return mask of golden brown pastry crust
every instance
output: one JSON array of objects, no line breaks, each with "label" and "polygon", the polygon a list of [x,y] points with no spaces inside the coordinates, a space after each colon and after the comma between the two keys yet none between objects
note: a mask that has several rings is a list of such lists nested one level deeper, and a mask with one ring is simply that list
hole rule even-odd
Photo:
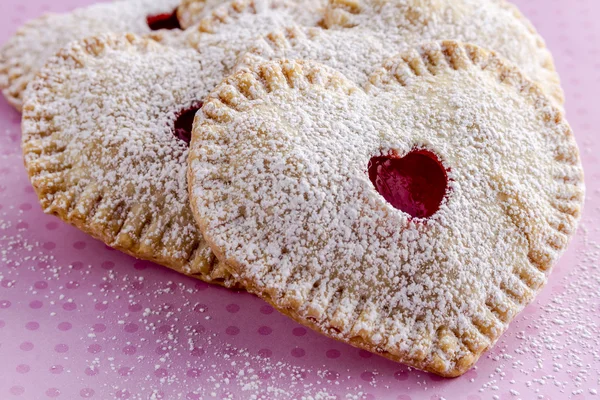
[{"label": "golden brown pastry crust", "polygon": [[202,80],[198,75],[200,60],[193,50],[171,49],[131,34],[97,36],[72,43],[51,59],[31,84],[31,93],[23,109],[23,154],[28,174],[45,212],[53,214],[111,246],[135,257],[152,261],[208,282],[231,286],[236,284],[214,256],[198,232],[188,205],[185,173],[187,145],[172,134],[176,114],[201,102]]},{"label": "golden brown pastry crust", "polygon": [[324,25],[331,29],[363,29],[381,35],[381,41],[395,47],[398,52],[427,41],[442,40],[454,40],[471,43],[495,51],[500,55],[520,67],[527,76],[537,82],[556,102],[560,107],[564,102],[564,96],[560,83],[560,79],[554,67],[552,56],[546,47],[545,42],[532,25],[520,12],[517,7],[503,0],[330,0],[325,12]]},{"label": "golden brown pastry crust", "polygon": [[[517,313],[536,296],[576,228],[584,198],[583,173],[573,135],[562,114],[543,93],[516,68],[489,51],[474,46],[450,41],[428,44],[391,59],[372,76],[364,91],[336,72],[313,62],[283,60],[261,64],[226,79],[213,93],[196,119],[187,174],[193,213],[213,251],[248,290],[260,296],[282,312],[323,334],[424,370],[448,377],[462,375],[500,336]],[[412,220],[382,199],[361,172],[374,152],[394,149],[402,155],[416,144],[438,151],[449,171],[451,191],[439,211],[424,224]]]},{"label": "golden brown pastry crust", "polygon": [[62,14],[50,13],[26,23],[0,48],[0,87],[5,97],[12,106],[20,111],[23,101],[23,97],[28,84],[49,58],[70,42],[98,34],[114,32],[131,32],[137,34],[152,33],[147,23],[147,17],[151,15],[168,14],[172,12],[178,4],[178,0],[123,0],[110,3],[95,4],[88,7],[79,8],[69,13]]}]

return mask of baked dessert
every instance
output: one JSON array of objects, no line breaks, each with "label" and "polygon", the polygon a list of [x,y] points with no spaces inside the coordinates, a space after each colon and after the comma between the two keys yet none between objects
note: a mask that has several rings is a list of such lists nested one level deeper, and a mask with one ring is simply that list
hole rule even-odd
[{"label": "baked dessert", "polygon": [[[177,9],[180,0],[121,0],[109,3],[99,3],[64,14],[51,13],[28,22],[18,30],[0,50],[0,88],[6,98],[16,109],[20,110],[23,102],[23,94],[28,84],[45,62],[61,48],[72,41],[99,34],[114,32],[130,32],[138,34],[148,34],[156,30],[185,28],[203,18],[216,5],[214,1],[187,1],[181,11]],[[196,9],[194,13],[187,10],[195,3],[206,5],[202,10]],[[185,22],[180,25],[176,14],[178,10]]]},{"label": "baked dessert", "polygon": [[511,321],[536,295],[576,229],[584,197],[583,171],[570,127],[552,101],[516,67],[491,52],[469,44],[447,41],[427,44],[390,59],[374,72],[364,90],[336,71],[315,62],[282,60],[266,62],[230,76],[213,91],[196,117],[190,149],[188,179],[192,210],[205,239],[219,258],[246,289],[269,301],[274,307],[303,324],[329,336],[417,368],[448,377],[458,376],[468,370],[483,352],[492,347]]},{"label": "baked dessert", "polygon": [[349,79],[358,84],[366,83],[368,77],[383,61],[396,53],[393,48],[388,47],[381,40],[365,31],[352,29],[338,30],[326,30],[318,28],[293,25],[272,32],[255,41],[253,45],[237,59],[236,70],[246,69],[269,60],[282,59],[297,59],[317,61],[333,68],[342,73]]},{"label": "baked dessert", "polygon": [[[243,40],[254,32],[258,35],[271,29],[266,23],[288,23],[301,12],[287,12],[300,4],[275,1],[234,1],[217,8],[190,31],[170,33],[165,32],[142,38],[129,34],[102,35],[71,44],[52,59],[32,84],[23,114],[23,148],[27,168],[43,208],[113,247],[139,258],[148,259],[209,282],[232,286],[231,278],[216,260],[198,233],[189,209],[185,177],[187,150],[193,117],[205,97],[235,64],[235,58],[251,41]],[[103,123],[87,125],[91,114]],[[314,17],[318,21],[320,15],[315,10]],[[156,40],[170,44],[162,46]],[[302,13],[310,12],[304,7]]]},{"label": "baked dessert", "polygon": [[[323,20],[323,3],[319,0],[233,0],[218,7],[193,27],[185,31],[183,40],[186,46],[194,48],[204,57],[203,68],[211,69],[221,78],[230,73],[236,64],[236,60],[240,54],[248,50],[255,40],[272,31],[294,24],[309,26],[315,26]],[[165,33],[161,36],[169,37],[169,33]]]},{"label": "baked dessert", "polygon": [[519,11],[516,7],[504,0],[330,0],[325,12],[324,25],[331,29],[342,29],[350,27],[365,29],[398,52],[427,41],[452,39],[475,44],[495,51],[521,68],[526,75],[541,85],[544,90],[561,106],[564,101],[563,93],[551,54],[546,48],[544,41],[532,25]]},{"label": "baked dessert", "polygon": [[198,231],[189,208],[186,178],[186,165],[189,137],[194,116],[208,90],[217,85],[201,67],[203,60],[194,50],[169,48],[132,34],[106,34],[71,43],[50,60],[30,85],[29,94],[23,108],[22,144],[26,169],[44,210],[75,226],[115,248],[139,258],[156,262],[208,282],[231,286],[235,284],[228,273],[219,264]]}]

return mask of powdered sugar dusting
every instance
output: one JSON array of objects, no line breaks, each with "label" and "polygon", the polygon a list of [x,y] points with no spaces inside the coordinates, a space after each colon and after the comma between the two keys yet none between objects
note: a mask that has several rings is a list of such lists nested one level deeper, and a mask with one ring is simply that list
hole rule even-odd
[{"label": "powdered sugar dusting", "polygon": [[374,34],[387,47],[394,47],[398,52],[427,41],[451,39],[475,44],[494,51],[521,67],[526,74],[541,85],[547,93],[561,105],[564,99],[558,76],[554,68],[551,54],[545,47],[544,41],[516,7],[503,0],[430,0],[331,0],[325,14],[325,25],[331,29],[342,29],[350,27],[367,30]]},{"label": "powdered sugar dusting", "polygon": [[210,281],[214,258],[199,236],[189,210],[185,170],[188,145],[173,135],[174,122],[179,113],[199,105],[210,88],[214,87],[218,80],[201,67],[203,60],[195,51],[163,47],[155,42],[130,35],[104,35],[73,44],[51,60],[31,87],[31,95],[24,109],[23,126],[23,144],[26,164],[44,208],[113,246],[142,258],[154,260],[189,274],[196,274]]},{"label": "powdered sugar dusting", "polygon": [[123,0],[110,3],[100,3],[87,7],[77,9],[70,13],[62,14],[47,14],[37,19],[30,21],[20,28],[17,32],[0,50],[0,86],[5,96],[13,106],[20,109],[23,101],[23,94],[28,84],[46,61],[50,57],[69,42],[98,34],[114,32],[130,32],[142,34],[151,32],[146,21],[147,16],[152,15],[172,12],[178,4],[179,0]]},{"label": "powdered sugar dusting", "polygon": [[206,61],[205,67],[213,69],[221,68],[223,72],[219,76],[223,77],[227,73],[231,71],[238,56],[252,45],[255,40],[272,31],[295,23],[308,26],[314,26],[322,20],[321,4],[319,0],[290,1],[286,0],[236,0],[219,7],[195,26],[185,32],[185,43],[198,50]]},{"label": "powdered sugar dusting", "polygon": [[292,26],[269,33],[255,42],[247,53],[241,55],[237,62],[236,69],[248,68],[258,63],[279,58],[309,60],[317,61],[336,69],[354,82],[361,84],[366,83],[367,78],[383,61],[396,53],[396,49],[392,47],[386,47],[384,43],[367,31],[355,29],[337,30],[326,30],[315,28]]},{"label": "powdered sugar dusting", "polygon": [[[296,399],[307,398],[367,399],[372,398],[428,399],[435,395],[448,399],[460,398],[473,399],[511,398],[510,389],[520,392],[516,399],[577,398],[574,392],[593,399],[591,392],[599,389],[596,377],[598,362],[594,356],[599,330],[594,314],[599,294],[588,287],[600,279],[598,233],[595,213],[588,214],[567,257],[563,258],[540,299],[529,306],[474,370],[455,380],[443,380],[366,353],[310,332],[275,312],[254,296],[222,289],[189,279],[149,263],[143,263],[114,251],[33,208],[29,210],[19,205],[28,202],[35,203],[35,196],[21,191],[29,184],[16,155],[0,158],[0,173],[11,191],[0,191],[0,330],[2,362],[0,373],[15,380],[0,382],[0,393],[7,393],[14,384],[24,386],[26,395],[43,395],[49,387],[56,387],[64,398],[79,398],[81,391],[95,391],[94,398],[115,398],[117,393],[129,393],[131,399],[198,398],[233,398]],[[67,353],[55,353],[56,343],[69,343]],[[54,251],[43,244],[61,235]],[[82,241],[88,244],[84,250],[74,252],[73,244]],[[69,299],[78,306],[72,312],[62,307]],[[72,328],[64,331],[56,328],[63,321],[70,321]],[[32,366],[26,375],[14,369],[23,364]],[[263,325],[273,329],[268,336],[258,333]],[[33,349],[26,351],[19,348],[23,342],[31,342]],[[38,330],[30,332],[31,327],[30,321],[39,322]],[[237,327],[238,335],[230,335],[229,325]],[[41,308],[30,308],[34,301],[40,302]],[[22,383],[34,379],[35,384]]]},{"label": "powdered sugar dusting", "polygon": [[[215,90],[194,133],[190,165],[192,208],[212,248],[250,288],[296,319],[327,334],[401,361],[445,375],[456,375],[468,370],[483,350],[493,344],[516,314],[534,297],[574,231],[583,196],[582,174],[576,147],[568,126],[544,96],[515,69],[483,50],[450,42],[441,45],[430,45],[391,60],[371,78],[366,93],[322,66],[284,61],[255,66],[252,73],[239,73]],[[437,154],[449,172],[450,193],[438,212],[425,222],[414,221],[385,202],[374,189],[365,172],[370,157],[394,151],[402,155],[414,148],[424,148]]]}]

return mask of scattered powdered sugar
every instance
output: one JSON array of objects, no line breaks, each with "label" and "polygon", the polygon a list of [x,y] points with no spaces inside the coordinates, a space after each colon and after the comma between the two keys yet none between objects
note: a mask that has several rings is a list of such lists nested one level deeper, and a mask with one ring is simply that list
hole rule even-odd
[{"label": "scattered powdered sugar", "polygon": [[[509,332],[509,338],[501,341],[488,357],[494,360],[497,366],[488,376],[489,381],[480,388],[479,392],[493,394],[502,388],[524,382],[528,392],[521,390],[517,397],[546,399],[549,392],[552,399],[573,398],[579,394],[586,398],[597,395],[600,384],[598,365],[600,361],[600,327],[597,320],[590,315],[596,313],[600,304],[600,293],[597,288],[600,283],[600,244],[586,239],[587,233],[579,236],[573,245],[578,251],[570,264],[564,263],[562,268],[555,272],[562,277],[552,280],[550,300],[541,303],[537,302],[527,308],[524,316],[520,317]],[[580,233],[585,232],[587,228],[593,228],[595,237],[598,231],[593,220],[583,220],[580,227]],[[502,342],[509,341],[512,337],[516,338],[517,345],[508,346]]]},{"label": "scattered powdered sugar", "polygon": [[[583,196],[582,170],[570,129],[538,89],[513,68],[491,54],[472,46],[449,43],[430,45],[391,60],[369,80],[373,83],[365,93],[328,68],[305,62],[282,61],[255,66],[252,72],[230,77],[215,90],[195,128],[190,161],[192,207],[203,233],[218,256],[243,278],[248,287],[291,316],[327,334],[402,361],[444,375],[459,375],[474,363],[481,352],[495,342],[511,320],[534,297],[574,231]],[[450,189],[438,212],[425,222],[410,219],[384,201],[364,173],[371,157],[393,151],[402,156],[414,148],[425,148],[437,154],[449,172]]]},{"label": "scattered powdered sugar", "polygon": [[[22,203],[35,202],[35,195],[22,193],[28,183],[18,156],[0,157],[1,184],[10,188],[0,192],[0,317],[5,326],[0,325],[1,376],[35,381],[33,385],[24,385],[28,396],[38,387],[42,396],[46,385],[58,388],[64,398],[78,398],[81,388],[92,388],[96,398],[115,398],[120,391],[133,399],[240,399],[378,399],[391,397],[401,399],[478,399],[509,398],[535,400],[578,398],[592,399],[600,386],[598,378],[600,328],[595,314],[600,302],[597,288],[600,283],[600,246],[596,240],[600,231],[593,210],[580,225],[579,233],[540,298],[525,310],[493,349],[468,374],[454,380],[444,380],[373,356],[368,358],[357,350],[310,333],[295,338],[290,332],[303,328],[279,315],[253,296],[212,287],[119,254],[33,208],[23,207]],[[14,371],[17,365],[27,363],[31,356],[36,360],[26,376]],[[297,345],[306,348],[306,356],[298,358],[289,355],[289,350]],[[271,335],[257,337],[256,329],[262,325],[272,326]],[[241,331],[236,337],[225,333],[227,325],[238,325]],[[85,250],[74,252],[72,243],[83,240],[89,242]],[[54,331],[61,321],[70,321],[73,327],[67,331]],[[54,345],[61,342],[69,344],[68,353],[56,353]],[[24,325],[29,320],[39,321],[40,329],[30,332]],[[28,352],[18,349],[24,340],[31,340],[35,347]],[[62,306],[71,299],[77,308],[67,312]],[[50,250],[45,244],[49,240],[57,241],[56,249]],[[41,300],[42,308],[31,309],[32,300]],[[337,358],[331,359],[325,352],[337,348]],[[228,311],[231,303],[241,306],[235,313]],[[12,301],[10,308],[4,308],[6,299]],[[510,390],[518,391],[519,395],[511,395]]]},{"label": "scattered powdered sugar", "polygon": [[49,57],[53,56],[58,50],[72,41],[99,34],[114,32],[130,32],[142,34],[151,32],[146,20],[148,16],[172,12],[178,4],[179,0],[122,0],[109,3],[101,3],[78,9],[66,14],[48,14],[28,22],[18,30],[0,50],[0,86],[5,96],[16,108],[21,109],[24,90]]},{"label": "scattered powdered sugar", "polygon": [[394,48],[399,52],[424,42],[449,39],[472,43],[497,52],[519,66],[530,77],[541,85],[547,93],[555,99],[558,104],[562,104],[564,99],[558,75],[554,68],[551,54],[545,47],[544,41],[516,7],[503,0],[356,0],[331,0],[325,14],[325,26],[331,29],[344,29],[350,27],[367,31],[376,36],[387,47]]}]

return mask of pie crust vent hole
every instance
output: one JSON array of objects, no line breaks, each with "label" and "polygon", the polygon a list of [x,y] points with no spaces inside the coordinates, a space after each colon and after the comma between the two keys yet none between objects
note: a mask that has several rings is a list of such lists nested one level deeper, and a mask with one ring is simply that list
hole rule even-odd
[{"label": "pie crust vent hole", "polygon": [[184,110],[178,113],[174,125],[174,135],[179,139],[189,144],[190,143],[193,124],[196,112],[200,109],[202,105],[198,105],[189,109]]},{"label": "pie crust vent hole", "polygon": [[151,30],[155,31],[164,29],[168,30],[172,30],[181,29],[181,26],[177,17],[177,8],[171,13],[166,13],[155,15],[151,15],[147,17],[147,24]]},{"label": "pie crust vent hole", "polygon": [[429,150],[415,149],[403,157],[394,154],[383,156],[376,156],[371,158],[368,165],[368,171],[369,177],[375,188],[392,206],[410,215],[414,218],[428,218],[437,212],[447,192],[448,180],[447,172],[437,156]]}]

